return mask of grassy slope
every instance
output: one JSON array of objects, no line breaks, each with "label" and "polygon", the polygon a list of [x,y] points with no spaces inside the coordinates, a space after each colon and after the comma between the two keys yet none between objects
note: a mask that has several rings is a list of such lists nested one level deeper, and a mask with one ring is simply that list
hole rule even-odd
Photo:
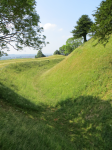
[{"label": "grassy slope", "polygon": [[1,70],[0,83],[1,81],[0,90],[0,94],[1,98],[0,103],[0,126],[2,130],[0,130],[0,147],[2,150],[9,149],[19,149],[27,150],[25,149],[53,150],[75,150],[85,149],[100,150],[98,149],[107,150],[111,150],[112,144],[111,140],[112,138],[112,108],[111,106],[112,102],[111,98],[112,80],[112,53],[111,49],[112,45],[110,41],[105,49],[100,45],[92,48],[92,39],[80,47],[62,61],[63,62],[57,63],[62,59],[52,59],[42,61],[34,62],[21,63],[13,64],[8,67]]},{"label": "grassy slope", "polygon": [[44,73],[40,78],[38,82],[38,86],[45,92],[46,97],[50,99],[51,100],[56,101],[63,100],[67,98],[75,98],[82,95],[83,96],[91,95],[92,96],[96,96],[105,100],[110,99],[112,98],[112,48],[112,37],[110,40],[105,49],[102,45],[98,45],[95,47],[92,46],[95,44],[95,40],[93,43],[93,39],[90,40],[82,46],[78,48],[65,59],[60,63],[54,67],[49,71]]},{"label": "grassy slope", "polygon": [[[3,68],[1,68],[0,73],[1,74],[0,79],[0,149],[3,150],[10,150],[14,149],[21,150],[30,150],[32,149],[37,150],[35,149],[44,150],[62,150],[60,149],[68,150],[68,149],[72,150],[72,145],[67,140],[65,135],[65,137],[57,131],[55,129],[52,125],[48,122],[46,117],[49,116],[49,111],[50,113],[54,112],[53,108],[49,107],[49,105],[41,104],[36,92],[38,92],[38,89],[35,89],[35,77],[38,73],[38,76],[58,63],[63,59],[64,59],[64,56],[54,56],[44,59],[37,59],[34,61],[29,60],[31,61],[26,62],[26,60],[18,60],[18,61],[23,63],[17,63],[13,60],[8,64],[11,64]],[[6,65],[5,63],[6,61],[2,62]],[[50,119],[54,121],[54,118]],[[15,63],[11,63],[12,61]],[[38,101],[38,105],[36,105],[37,103]]]},{"label": "grassy slope", "polygon": [[[7,66],[7,65],[4,60],[4,63],[1,63],[2,66],[6,65],[6,66],[1,68],[1,73],[2,75],[0,76],[1,84],[2,84],[6,87],[9,88],[18,94],[24,97],[25,98],[29,99],[30,101],[36,103],[34,104],[41,103],[43,99],[44,100],[43,94],[41,94],[41,92],[38,87],[35,86],[36,82],[36,79],[40,77],[39,76],[51,68],[58,63],[63,59],[66,58],[63,56],[52,56],[50,57],[38,59],[34,59],[34,61],[31,60],[33,59],[18,60],[18,63],[16,62],[17,60],[8,61],[8,64],[11,64]],[[5,95],[7,94],[4,92],[2,92],[3,97]],[[15,102],[16,104],[17,102],[17,98]],[[3,88],[2,89],[3,91]]]}]

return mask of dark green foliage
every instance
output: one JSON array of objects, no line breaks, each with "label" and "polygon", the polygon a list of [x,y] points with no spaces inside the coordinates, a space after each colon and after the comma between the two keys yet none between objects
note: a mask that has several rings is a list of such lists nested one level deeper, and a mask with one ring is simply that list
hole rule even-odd
[{"label": "dark green foliage", "polygon": [[[1,50],[5,48],[8,48],[8,45],[10,45],[17,50],[22,49],[24,45],[25,46],[31,47],[35,49],[39,49],[43,47],[45,44],[44,39],[45,41],[45,35],[41,36],[41,32],[43,31],[43,28],[39,27],[40,17],[39,16],[36,12],[35,8],[36,4],[36,1],[34,0],[0,0],[0,46]],[[12,43],[13,41],[13,45]]]},{"label": "dark green foliage", "polygon": [[98,39],[98,43],[96,44],[101,43],[105,46],[107,43],[109,39],[112,32],[112,0],[105,0],[107,1],[103,1],[100,3],[100,7],[97,7],[97,9],[94,15],[93,13],[94,18],[95,16],[95,22],[92,27],[92,33],[93,31],[95,35],[94,36],[95,39]]},{"label": "dark green foliage", "polygon": [[35,57],[36,58],[42,57],[46,57],[42,52],[40,49]]},{"label": "dark green foliage", "polygon": [[57,54],[60,55],[60,51],[58,50],[57,49],[54,53],[55,56]]},{"label": "dark green foliage", "polygon": [[82,37],[84,38],[84,42],[88,41],[86,39],[86,35],[90,32],[91,26],[93,23],[89,17],[87,16],[89,15],[82,15],[80,19],[79,17],[79,20],[77,22],[77,26],[73,27],[76,29],[72,30],[71,34],[72,32],[75,39],[76,37],[76,39]]}]

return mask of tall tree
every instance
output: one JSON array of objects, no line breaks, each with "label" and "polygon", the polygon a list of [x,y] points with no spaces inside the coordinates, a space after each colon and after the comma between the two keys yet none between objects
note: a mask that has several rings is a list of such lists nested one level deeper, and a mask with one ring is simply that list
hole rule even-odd
[{"label": "tall tree", "polygon": [[98,43],[96,44],[101,43],[105,46],[107,43],[109,39],[111,34],[112,34],[112,0],[105,0],[107,1],[103,1],[100,3],[100,7],[97,7],[97,9],[93,15],[95,18],[95,22],[92,27],[92,30],[91,31],[95,33],[94,36],[95,39],[98,39]]},{"label": "tall tree", "polygon": [[93,23],[89,17],[87,16],[89,15],[82,15],[80,19],[79,17],[79,20],[77,22],[77,26],[73,27],[76,29],[72,30],[71,34],[72,32],[75,39],[76,37],[76,39],[82,37],[84,38],[84,42],[86,42],[87,41],[86,36],[90,31],[91,27]]},{"label": "tall tree", "polygon": [[5,48],[9,48],[9,44],[10,45],[17,50],[22,49],[24,45],[25,46],[31,47],[37,50],[42,48],[45,43],[45,38],[44,34],[42,37],[41,33],[43,30],[43,28],[39,26],[40,21],[39,20],[40,18],[35,9],[36,3],[36,1],[34,0],[0,0],[0,54],[3,55],[4,51],[1,51]]}]

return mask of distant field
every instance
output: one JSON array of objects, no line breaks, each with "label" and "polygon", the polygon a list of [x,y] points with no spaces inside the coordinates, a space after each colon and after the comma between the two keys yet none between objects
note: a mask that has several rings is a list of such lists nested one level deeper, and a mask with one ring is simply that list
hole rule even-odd
[{"label": "distant field", "polygon": [[20,59],[0,61],[0,130],[0,150],[10,150],[14,149],[21,150],[69,150],[111,150],[112,146],[112,49],[112,37],[105,48],[100,44],[94,47],[95,41],[92,39],[79,47],[68,56],[67,57],[59,55],[36,59]]},{"label": "distant field", "polygon": [[32,58],[18,59],[5,60],[1,60],[0,63],[0,68],[1,68],[8,65],[12,63],[23,62],[36,61],[48,60],[47,59],[49,60],[49,58],[55,59],[60,58],[64,58],[64,56],[60,55],[59,56],[55,57],[57,56],[52,56],[40,58]]}]

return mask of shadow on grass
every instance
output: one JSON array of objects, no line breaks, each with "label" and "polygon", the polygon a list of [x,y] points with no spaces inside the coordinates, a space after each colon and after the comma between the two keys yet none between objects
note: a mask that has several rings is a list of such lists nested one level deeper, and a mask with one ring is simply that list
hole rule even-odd
[{"label": "shadow on grass", "polygon": [[[43,105],[39,104],[41,105],[36,105],[29,100],[25,98],[20,95],[19,95],[9,88],[5,86],[1,83],[0,84],[0,99],[4,99],[2,100],[7,103],[7,104],[12,106],[13,107],[26,111],[42,112],[43,111],[46,109],[46,105],[42,104]],[[16,88],[18,87],[13,87]]]},{"label": "shadow on grass", "polygon": [[[26,110],[29,111],[39,112],[39,114],[38,118],[44,118],[41,120],[43,124],[49,128],[49,133],[47,133],[48,135],[52,137],[53,132],[58,133],[64,137],[69,143],[73,144],[76,148],[77,149],[94,149],[111,150],[112,148],[112,108],[111,106],[112,100],[104,101],[96,97],[88,96],[81,96],[75,99],[70,99],[70,98],[60,102],[54,107],[50,107],[46,105],[42,104],[39,107],[37,104],[37,106],[32,103],[28,100],[15,93],[11,90],[9,88],[5,87],[1,84],[0,85],[0,97],[5,101],[9,103],[13,106],[15,106]],[[51,129],[51,133],[50,132]]]},{"label": "shadow on grass", "polygon": [[[76,144],[78,150],[79,149],[84,149],[82,148],[89,149],[106,149],[111,150],[112,148],[112,108],[111,106],[112,100],[104,101],[96,97],[88,96],[81,96],[75,99],[68,99],[57,104],[57,110],[55,109],[51,116],[54,118],[54,122],[57,122],[55,123],[51,123],[52,125],[65,135],[69,137],[69,140]],[[52,119],[47,119],[50,120]]]}]

